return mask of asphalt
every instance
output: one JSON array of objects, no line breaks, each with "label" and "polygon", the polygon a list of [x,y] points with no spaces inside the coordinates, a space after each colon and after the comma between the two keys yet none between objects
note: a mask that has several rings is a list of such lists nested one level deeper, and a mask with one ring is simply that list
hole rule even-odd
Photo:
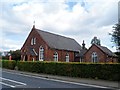
[{"label": "asphalt", "polygon": [[[85,84],[96,85],[100,86],[113,88],[117,90],[120,90],[120,85],[119,87],[120,83],[111,81],[101,80],[88,79],[82,78],[76,78],[72,77],[60,76],[55,75],[41,74],[27,72],[19,71],[16,70],[2,69],[3,71],[16,73],[17,74],[22,74],[34,76],[46,78],[51,79],[61,80],[66,81],[72,82]],[[7,77],[11,77],[13,76],[9,76]],[[64,85],[63,88],[65,88]],[[72,87],[74,87],[73,85]],[[32,87],[32,84],[31,85]]]}]

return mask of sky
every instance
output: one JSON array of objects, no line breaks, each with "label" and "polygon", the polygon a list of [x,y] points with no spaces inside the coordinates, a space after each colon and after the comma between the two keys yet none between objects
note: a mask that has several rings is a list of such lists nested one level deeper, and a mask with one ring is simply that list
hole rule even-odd
[{"label": "sky", "polygon": [[108,34],[111,33],[113,29],[112,27],[118,22],[118,1],[120,0],[1,0],[0,3],[0,42],[1,42],[0,46],[0,50],[5,51],[21,49],[21,48],[25,41],[33,26],[35,20],[35,27],[42,30],[57,34],[75,39],[81,46],[84,39],[87,48],[91,47],[91,41],[95,35],[96,36],[101,40],[101,45],[104,46],[108,47],[111,51],[116,51],[116,49],[111,41],[111,36]]}]

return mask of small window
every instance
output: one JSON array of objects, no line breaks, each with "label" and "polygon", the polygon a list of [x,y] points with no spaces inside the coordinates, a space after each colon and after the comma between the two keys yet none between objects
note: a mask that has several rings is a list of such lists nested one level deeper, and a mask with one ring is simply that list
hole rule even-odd
[{"label": "small window", "polygon": [[67,63],[68,61],[69,63],[69,54],[67,53],[65,57]]},{"label": "small window", "polygon": [[92,55],[92,61],[93,63],[97,63],[98,61],[98,56],[96,52],[93,52]]},{"label": "small window", "polygon": [[34,38],[33,42],[34,40],[34,44],[36,44],[36,38]]},{"label": "small window", "polygon": [[31,41],[31,45],[35,45],[36,43],[36,38],[32,38]]},{"label": "small window", "polygon": [[33,45],[34,41],[32,37],[31,41],[31,45]]},{"label": "small window", "polygon": [[56,51],[53,56],[54,60],[54,61],[58,61],[58,53]]}]

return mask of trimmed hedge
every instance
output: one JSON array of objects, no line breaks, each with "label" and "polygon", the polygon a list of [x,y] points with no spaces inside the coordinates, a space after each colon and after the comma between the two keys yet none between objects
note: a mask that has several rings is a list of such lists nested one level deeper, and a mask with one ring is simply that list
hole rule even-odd
[{"label": "trimmed hedge", "polygon": [[30,62],[18,61],[20,62],[17,62],[18,69],[22,71],[27,71],[29,72],[42,73],[56,75],[68,76],[73,77],[88,78],[98,79],[109,80],[116,81],[120,81],[120,77],[119,79],[120,73],[120,64],[96,64],[77,63],[71,62],[71,63],[55,62],[32,62],[28,61]]},{"label": "trimmed hedge", "polygon": [[2,67],[5,68],[14,70],[14,69],[16,65],[16,61],[14,60],[2,60]]},{"label": "trimmed hedge", "polygon": [[23,71],[39,73],[49,74],[56,75],[66,76],[75,77],[86,78],[99,79],[115,81],[120,81],[120,64],[116,63],[117,64],[101,64],[85,63],[79,63],[73,62],[69,63],[61,62],[40,62],[38,61],[34,62],[26,61],[28,62],[22,61],[18,61],[17,64],[15,60],[2,60],[2,66],[3,68],[12,69],[12,70],[16,68],[14,67],[17,66],[18,68],[18,70]]}]

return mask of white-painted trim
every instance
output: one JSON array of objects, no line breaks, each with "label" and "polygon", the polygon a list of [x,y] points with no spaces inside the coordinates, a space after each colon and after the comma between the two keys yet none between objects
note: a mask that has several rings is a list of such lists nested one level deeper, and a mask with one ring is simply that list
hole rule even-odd
[{"label": "white-painted trim", "polygon": [[[40,46],[39,49],[39,61],[44,61],[44,50],[43,46]],[[41,59],[41,47],[43,50],[43,59]]]},{"label": "white-painted trim", "polygon": [[66,62],[69,62],[69,54],[67,52],[65,58]]},{"label": "white-painted trim", "polygon": [[35,46],[36,42],[36,38],[33,38],[33,43]]},{"label": "white-painted trim", "polygon": [[34,48],[33,49],[33,50],[35,54],[36,56],[37,54]]},{"label": "white-painted trim", "polygon": [[58,57],[59,59],[58,54],[56,51],[53,56],[55,58],[53,58],[55,62],[58,62]]},{"label": "white-painted trim", "polygon": [[31,45],[35,44],[34,43],[34,39],[32,37],[31,41]]},{"label": "white-painted trim", "polygon": [[23,61],[25,61],[25,55],[23,55]]}]

